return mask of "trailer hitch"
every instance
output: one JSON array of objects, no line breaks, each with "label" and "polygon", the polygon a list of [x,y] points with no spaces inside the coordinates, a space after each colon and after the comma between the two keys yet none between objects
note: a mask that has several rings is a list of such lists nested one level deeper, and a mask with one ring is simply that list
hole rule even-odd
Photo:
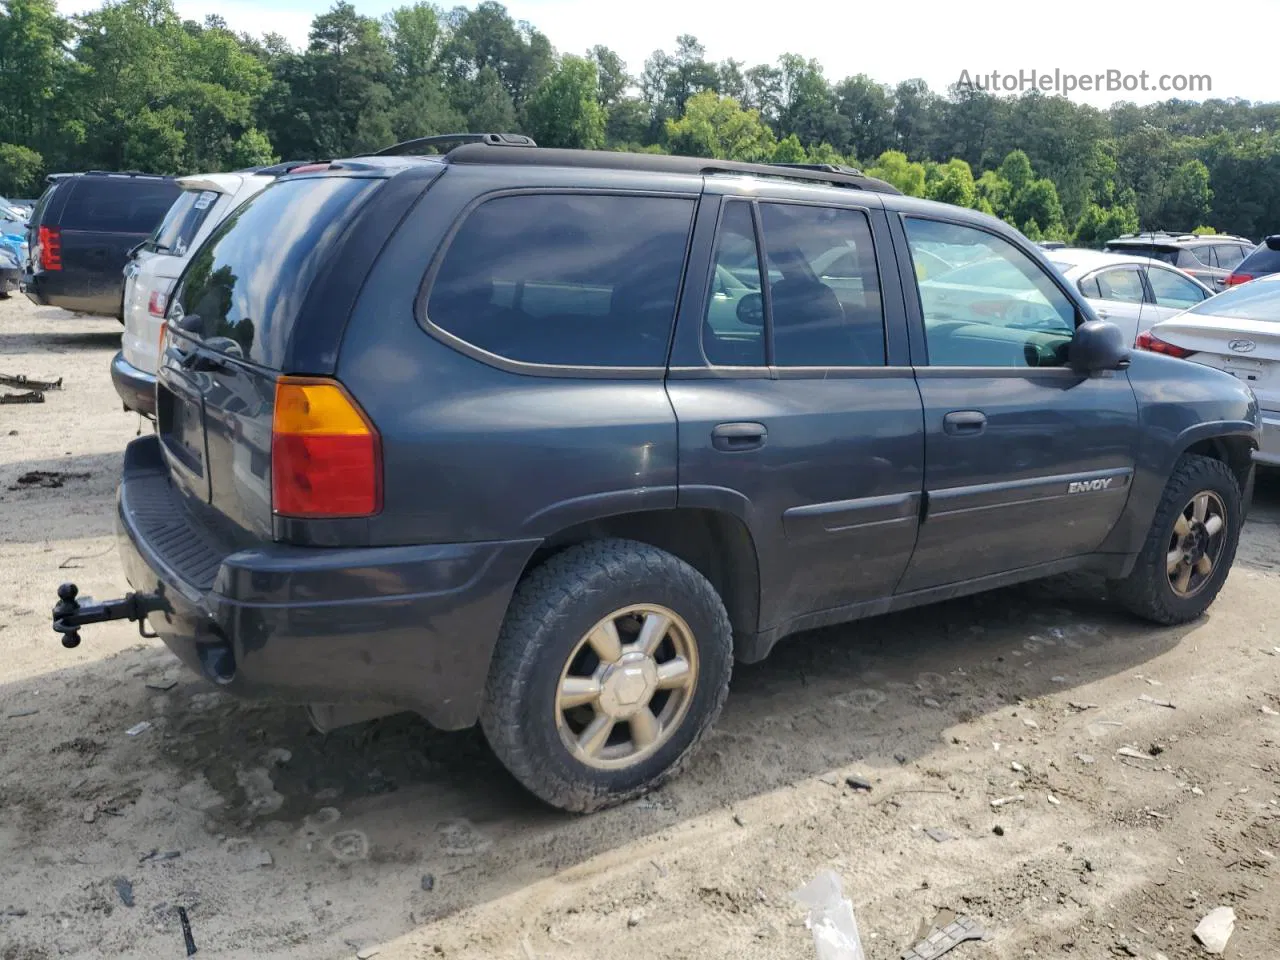
[{"label": "trailer hitch", "polygon": [[69,649],[77,647],[81,641],[79,630],[84,625],[115,620],[127,620],[137,622],[140,635],[145,638],[155,638],[157,634],[147,631],[146,618],[149,613],[164,610],[167,606],[166,601],[158,594],[130,593],[123,598],[96,604],[91,597],[85,597],[83,603],[77,601],[78,587],[72,583],[64,583],[58,589],[59,602],[53,609],[53,630],[62,634],[62,645]]}]

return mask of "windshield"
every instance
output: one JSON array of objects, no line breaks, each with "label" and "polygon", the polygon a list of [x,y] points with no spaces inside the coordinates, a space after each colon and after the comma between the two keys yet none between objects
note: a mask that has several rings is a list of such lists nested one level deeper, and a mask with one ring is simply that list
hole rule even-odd
[{"label": "windshield", "polygon": [[1187,314],[1193,314],[1276,322],[1280,320],[1280,282],[1267,279],[1234,287],[1203,301],[1187,310]]}]

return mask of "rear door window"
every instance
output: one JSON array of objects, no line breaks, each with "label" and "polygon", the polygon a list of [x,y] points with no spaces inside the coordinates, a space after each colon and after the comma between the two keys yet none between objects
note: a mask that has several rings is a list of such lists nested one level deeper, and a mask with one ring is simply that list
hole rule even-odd
[{"label": "rear door window", "polygon": [[769,267],[772,339],[775,365],[810,367],[884,366],[885,362],[884,318],[869,220],[864,211],[764,201],[759,205],[765,250]]},{"label": "rear door window", "polygon": [[1247,251],[1243,245],[1237,244],[1220,244],[1215,246],[1217,264],[1221,267],[1229,269],[1233,268],[1241,262]]},{"label": "rear door window", "polygon": [[1159,268],[1152,268],[1146,273],[1158,306],[1186,309],[1206,299],[1206,293],[1189,279],[1170,270]]},{"label": "rear door window", "polygon": [[1144,291],[1139,273],[1134,267],[1121,267],[1103,271],[1096,275],[1101,299],[1129,303],[1142,303],[1144,299]]},{"label": "rear door window", "polygon": [[277,181],[231,213],[199,248],[174,292],[175,313],[169,319],[210,348],[271,368],[278,368],[285,355],[291,333],[309,291],[352,214],[383,181],[369,178],[324,177]]},{"label": "rear door window", "polygon": [[185,255],[194,239],[222,196],[219,192],[210,190],[184,190],[171,206],[149,240],[148,247],[154,252],[180,257]]},{"label": "rear door window", "polygon": [[695,202],[691,199],[639,196],[567,194],[522,194],[488,199],[471,212],[453,238],[432,281],[426,308],[427,322],[464,344],[506,360],[545,365],[584,367],[659,367],[665,364]]},{"label": "rear door window", "polygon": [[149,234],[160,222],[180,192],[180,188],[172,181],[115,177],[79,177],[64,208],[60,225],[63,229],[102,232]]}]

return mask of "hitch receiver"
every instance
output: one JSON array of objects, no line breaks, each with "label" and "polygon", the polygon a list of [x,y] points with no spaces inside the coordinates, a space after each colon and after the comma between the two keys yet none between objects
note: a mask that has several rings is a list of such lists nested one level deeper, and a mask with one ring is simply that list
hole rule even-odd
[{"label": "hitch receiver", "polygon": [[64,583],[58,589],[59,602],[53,609],[53,630],[62,634],[62,645],[69,649],[77,647],[81,641],[78,628],[88,624],[123,619],[139,623],[139,634],[145,638],[155,638],[157,634],[147,631],[145,621],[147,615],[164,609],[168,604],[157,594],[129,593],[122,599],[96,603],[89,597],[84,598],[84,603],[77,602],[78,588],[74,583]]}]

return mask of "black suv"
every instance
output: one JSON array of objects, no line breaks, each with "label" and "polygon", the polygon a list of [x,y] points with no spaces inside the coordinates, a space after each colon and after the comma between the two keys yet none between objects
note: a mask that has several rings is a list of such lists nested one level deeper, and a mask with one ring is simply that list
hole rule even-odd
[{"label": "black suv", "polygon": [[[128,445],[118,505],[122,561],[135,593],[103,605],[77,599],[74,584],[61,586],[52,622],[72,647],[83,624],[118,617],[147,622],[188,666],[232,693],[307,703],[320,727],[406,709],[447,730],[480,724],[499,758],[532,793],[561,808],[585,812],[639,794],[672,773],[707,731],[725,700],[733,661],[757,662],[789,634],[1085,567],[1111,577],[1120,603],[1163,625],[1197,618],[1216,597],[1234,558],[1262,426],[1249,386],[1209,367],[1128,348],[1026,238],[989,215],[903,196],[891,186],[851,171],[518,146],[496,134],[436,157],[380,156],[337,161],[283,177],[229,216],[197,251],[172,296],[157,381],[157,432]],[[992,260],[999,284],[965,285],[942,273],[917,281],[914,259]]]},{"label": "black suv", "polygon": [[49,185],[33,210],[28,229],[29,256],[24,275],[25,294],[34,302],[81,312],[122,318],[123,272],[131,250],[146,240],[182,191],[174,178],[136,173],[91,172],[49,175]]},{"label": "black suv", "polygon": [[1254,242],[1244,237],[1223,234],[1201,235],[1153,232],[1124,235],[1108,242],[1104,247],[1104,252],[1109,252],[1152,257],[1179,268],[1215,291],[1227,288],[1229,275],[1254,248]]}]

